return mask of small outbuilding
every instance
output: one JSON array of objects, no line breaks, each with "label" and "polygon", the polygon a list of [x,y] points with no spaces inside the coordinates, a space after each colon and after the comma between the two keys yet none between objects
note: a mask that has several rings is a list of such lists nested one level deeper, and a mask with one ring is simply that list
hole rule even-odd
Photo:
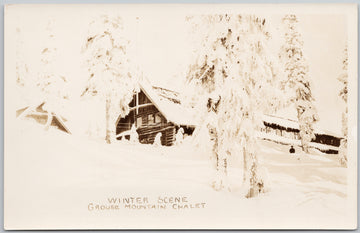
[{"label": "small outbuilding", "polygon": [[[46,111],[43,107],[45,104],[45,102],[41,102],[41,103],[37,105],[33,105],[36,107],[28,106],[27,106],[16,111],[16,117],[20,118],[21,117],[22,117],[35,120],[38,124],[46,125],[49,115],[48,111]],[[67,133],[71,134],[70,130],[67,127],[65,122],[67,121],[66,119],[62,117],[55,113],[50,113],[52,117],[52,118],[51,122],[49,122],[51,126],[53,126]]]},{"label": "small outbuilding", "polygon": [[[299,129],[299,123],[295,120],[285,118],[271,115],[263,115],[263,122],[264,126],[261,130],[264,134],[262,135],[270,135],[268,136],[264,136],[268,138],[271,135],[273,135],[287,139],[294,140],[300,140]],[[316,127],[314,132],[315,138],[311,142],[320,146],[315,147],[323,152],[331,154],[338,154],[338,147],[340,146],[340,142],[342,138],[341,136],[331,132],[322,130]]]}]

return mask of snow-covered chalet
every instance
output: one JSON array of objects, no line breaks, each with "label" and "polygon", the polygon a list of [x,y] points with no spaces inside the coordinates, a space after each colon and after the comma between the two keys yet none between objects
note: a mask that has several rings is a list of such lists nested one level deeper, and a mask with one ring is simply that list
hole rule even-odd
[{"label": "snow-covered chalet", "polygon": [[139,142],[153,144],[156,134],[162,133],[161,141],[162,145],[170,146],[174,144],[176,134],[180,127],[184,129],[184,133],[188,135],[192,134],[197,124],[192,111],[182,105],[179,99],[179,93],[164,88],[153,86],[150,84],[144,82],[139,84],[140,88],[139,92],[135,94],[129,105],[130,109],[130,113],[126,117],[122,118],[119,117],[116,123],[116,136],[118,140],[126,136],[133,124],[136,126],[139,137]]},{"label": "snow-covered chalet", "polygon": [[[161,141],[163,145],[172,146],[175,140],[175,135],[181,126],[184,130],[184,134],[191,135],[195,129],[199,124],[194,110],[183,106],[179,98],[179,93],[162,87],[153,86],[147,82],[143,82],[139,84],[140,90],[133,98],[129,105],[130,107],[130,113],[124,118],[119,117],[116,123],[116,130],[117,140],[128,135],[132,125],[135,124],[139,137],[139,142],[153,144],[156,134],[162,133]],[[263,115],[263,126],[258,134],[259,138],[287,145],[300,145],[299,126],[298,121],[284,117],[267,115]],[[315,137],[310,144],[310,146],[323,152],[334,154],[338,153],[338,149],[342,136],[334,133],[315,128]],[[286,110],[286,112],[291,112],[291,110]]]}]

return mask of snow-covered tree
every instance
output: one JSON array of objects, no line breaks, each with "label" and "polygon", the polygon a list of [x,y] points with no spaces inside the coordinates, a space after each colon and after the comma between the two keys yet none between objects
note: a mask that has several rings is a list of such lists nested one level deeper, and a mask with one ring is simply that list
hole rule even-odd
[{"label": "snow-covered tree", "polygon": [[38,71],[37,69],[37,74],[24,84],[24,88],[27,89],[27,93],[30,98],[34,99],[33,104],[21,114],[21,117],[25,116],[40,104],[44,102],[43,109],[47,111],[48,115],[47,121],[44,128],[48,129],[52,121],[54,115],[60,112],[65,102],[68,98],[67,87],[67,81],[60,68],[57,59],[56,59],[58,55],[56,45],[54,29],[55,20],[51,19],[47,23],[45,30],[47,36],[43,38],[43,47],[40,52],[40,66]]},{"label": "snow-covered tree", "polygon": [[343,61],[342,72],[338,78],[338,79],[341,83],[342,87],[340,91],[339,95],[344,101],[346,105],[345,110],[342,115],[342,132],[344,137],[341,141],[339,151],[339,156],[340,164],[346,167],[347,165],[347,147],[348,127],[348,109],[347,105],[348,85],[348,56],[347,45],[344,50],[344,57]]},{"label": "snow-covered tree", "polygon": [[256,131],[262,124],[262,114],[276,108],[281,102],[281,95],[278,90],[279,78],[275,61],[267,49],[267,45],[270,35],[266,28],[266,20],[255,16],[229,15],[208,15],[200,17],[192,17],[187,19],[194,24],[197,31],[206,36],[202,40],[202,44],[197,62],[190,66],[189,79],[202,87],[201,93],[208,93],[207,110],[207,117],[204,121],[209,129],[210,136],[213,142],[213,152],[216,162],[217,176],[213,184],[214,189],[219,190],[228,186],[227,177],[228,157],[238,155],[242,152],[244,171],[243,180],[248,197],[253,197],[266,190],[268,185],[263,178],[258,158]]},{"label": "snow-covered tree", "polygon": [[55,35],[53,27],[54,27],[55,21],[53,20],[49,20],[46,30],[48,37],[41,52],[41,71],[39,72],[37,84],[41,91],[42,97],[45,101],[45,105],[43,107],[48,113],[48,117],[46,125],[46,128],[48,128],[52,122],[53,114],[56,114],[62,104],[62,100],[68,98],[68,94],[66,90],[67,79],[60,73],[59,66],[57,59],[58,54],[56,46]]},{"label": "snow-covered tree", "polygon": [[25,61],[24,54],[24,41],[22,33],[20,28],[18,26],[16,29],[16,40],[15,38],[16,44],[16,84],[22,87],[25,85],[25,80],[28,78],[29,74],[28,66]]},{"label": "snow-covered tree", "polygon": [[129,41],[125,39],[122,20],[119,16],[111,17],[113,16],[103,15],[90,23],[89,30],[83,50],[88,68],[89,76],[85,92],[98,97],[105,101],[106,111],[105,110],[106,132],[105,140],[109,144],[115,137],[115,122],[118,115],[124,117],[129,111],[128,105],[132,98],[137,83],[136,78],[132,74],[130,65],[127,54],[127,48]]},{"label": "snow-covered tree", "polygon": [[297,113],[299,125],[301,144],[304,152],[308,152],[309,148],[309,144],[315,136],[314,131],[314,124],[318,119],[317,111],[314,105],[314,98],[312,94],[307,62],[303,53],[303,42],[302,37],[298,30],[298,20],[296,15],[286,15],[283,19],[283,23],[285,27],[285,37],[284,35],[285,42],[281,49],[280,57],[283,62],[287,79],[284,83],[284,88],[286,91],[291,93],[290,102],[294,103]]}]

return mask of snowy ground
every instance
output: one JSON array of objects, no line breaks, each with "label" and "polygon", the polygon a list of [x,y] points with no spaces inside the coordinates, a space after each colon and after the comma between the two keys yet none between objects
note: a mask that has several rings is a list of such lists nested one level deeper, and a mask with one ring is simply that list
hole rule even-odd
[{"label": "snowy ground", "polygon": [[[211,162],[206,154],[198,152],[191,146],[169,147],[155,147],[151,145],[139,145],[135,146],[125,142],[119,142],[109,146],[102,141],[89,139],[63,133],[54,129],[47,131],[32,122],[18,120],[20,130],[15,130],[5,139],[10,141],[4,145],[18,145],[5,149],[5,226],[16,229],[20,221],[22,228],[73,228],[231,228],[266,228],[270,227],[281,228],[341,228],[343,220],[347,219],[347,169],[339,166],[335,155],[328,155],[320,153],[290,155],[286,146],[267,141],[262,141],[259,156],[260,161],[269,171],[271,182],[271,192],[249,200],[241,196],[241,185],[242,175],[240,159],[231,158],[229,175],[232,191],[214,191],[210,186],[214,172]],[[205,203],[205,208],[200,208],[177,210],[172,208],[139,210],[121,208],[117,210],[88,210],[89,204],[109,205],[108,198],[119,197],[147,197],[153,204],[160,197],[185,196],[190,204]]]}]

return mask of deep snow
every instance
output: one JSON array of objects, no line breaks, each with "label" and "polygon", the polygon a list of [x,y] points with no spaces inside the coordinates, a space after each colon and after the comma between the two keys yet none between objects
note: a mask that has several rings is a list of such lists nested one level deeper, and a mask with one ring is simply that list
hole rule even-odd
[{"label": "deep snow", "polygon": [[[347,169],[339,166],[336,155],[329,155],[314,151],[310,154],[297,153],[293,156],[288,153],[289,147],[267,141],[260,141],[259,157],[260,163],[268,169],[271,182],[271,191],[253,199],[245,199],[241,190],[242,172],[241,158],[234,157],[230,158],[229,180],[232,191],[214,191],[211,186],[214,169],[207,152],[202,152],[190,145],[191,138],[187,138],[184,145],[169,147],[159,147],[120,141],[108,146],[102,139],[94,139],[63,133],[53,128],[46,132],[42,126],[26,120],[17,120],[18,126],[6,139],[9,145],[19,145],[11,149],[12,153],[5,155],[5,217],[5,225],[9,228],[17,226],[17,222],[21,222],[23,228],[47,229],[52,228],[138,228],[253,228],[255,223],[257,228],[323,228],[340,228],[347,217]],[[206,203],[204,208],[185,210],[132,210],[128,209],[96,211],[88,211],[89,203],[108,204],[107,197],[147,197],[155,202],[159,196],[186,196],[191,203]],[[296,146],[296,151],[301,152]]]}]

